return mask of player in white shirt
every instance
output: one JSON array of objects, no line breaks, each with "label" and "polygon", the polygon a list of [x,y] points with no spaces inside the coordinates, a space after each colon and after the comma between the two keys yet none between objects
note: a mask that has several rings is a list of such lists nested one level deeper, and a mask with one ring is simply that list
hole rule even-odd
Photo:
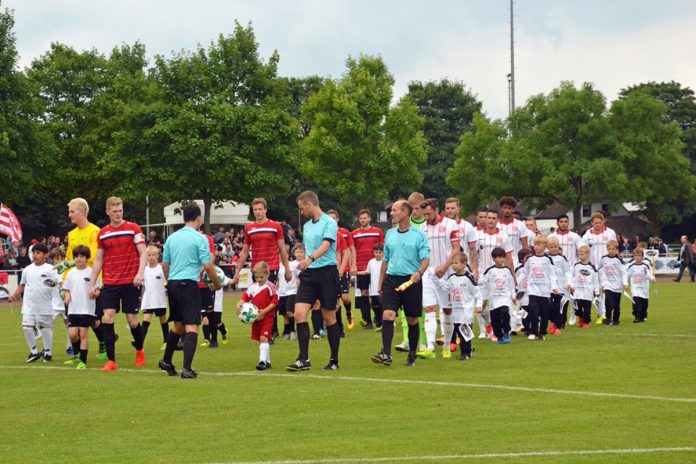
[{"label": "player in white shirt", "polygon": [[455,221],[459,227],[460,243],[460,248],[463,253],[467,255],[469,266],[475,278],[478,278],[478,255],[476,247],[478,240],[478,233],[476,227],[471,224],[459,216],[460,210],[460,204],[458,199],[454,197],[450,197],[445,202],[445,216]]},{"label": "player in white shirt", "polygon": [[578,327],[587,328],[591,320],[591,307],[592,301],[599,296],[600,290],[597,268],[589,261],[590,248],[586,245],[581,245],[578,250],[578,260],[571,270],[571,286],[569,290],[573,296],[577,310],[576,314],[579,318],[577,323]]},{"label": "player in white shirt", "polygon": [[517,205],[517,199],[506,195],[499,200],[499,205],[501,209],[501,216],[498,223],[498,228],[504,231],[508,237],[513,250],[512,257],[513,263],[512,272],[517,265],[517,255],[520,249],[525,248],[529,248],[528,243],[528,231],[524,222],[514,217],[514,212]]},{"label": "player in white shirt", "polygon": [[169,332],[168,320],[166,313],[168,301],[166,287],[166,279],[161,264],[159,264],[159,257],[160,251],[159,247],[150,245],[146,248],[147,258],[147,265],[144,270],[144,284],[141,288],[141,308],[143,312],[143,321],[141,327],[143,342],[146,338],[153,314],[159,318],[163,339],[163,343],[161,350],[165,350],[167,336]]},{"label": "player in white shirt", "polygon": [[[296,340],[294,313],[294,308],[298,285],[300,271],[297,265],[305,259],[305,251],[304,247],[301,243],[297,243],[291,251],[291,253],[294,259],[288,263],[292,276],[290,280],[286,281],[283,268],[279,270],[279,278],[280,286],[278,290],[279,301],[278,306],[280,315],[282,315],[284,319],[283,339],[288,340]],[[281,271],[283,275],[280,275]]]},{"label": "player in white shirt", "polygon": [[44,362],[52,362],[53,316],[53,310],[52,301],[54,290],[58,285],[60,277],[50,264],[47,264],[48,252],[46,245],[37,242],[32,249],[33,263],[23,270],[20,283],[15,291],[9,298],[9,302],[16,301],[23,293],[22,318],[22,325],[26,341],[30,349],[26,362],[32,363],[40,359],[42,355],[37,348],[36,336],[39,332],[43,340],[43,354]]},{"label": "player in white shirt", "polygon": [[598,267],[600,287],[602,292],[605,296],[606,316],[604,323],[606,325],[620,325],[620,305],[622,292],[628,289],[628,280],[624,263],[619,254],[619,250],[618,243],[614,240],[607,242],[607,255],[603,256]]},{"label": "player in white shirt", "polygon": [[567,259],[570,269],[577,261],[577,250],[583,243],[582,239],[579,235],[568,228],[569,224],[569,218],[567,214],[562,214],[557,217],[557,228],[555,232],[549,234],[548,238],[550,239],[555,237],[558,241],[563,255]]},{"label": "player in white shirt", "polygon": [[492,254],[495,264],[485,271],[479,283],[484,300],[484,305],[490,310],[493,329],[498,344],[510,343],[510,308],[516,303],[515,280],[512,269],[504,265],[507,254],[503,248],[497,247],[493,249]]},{"label": "player in white shirt", "polygon": [[570,267],[566,258],[562,253],[559,241],[556,237],[549,237],[547,240],[548,255],[552,258],[554,265],[558,287],[561,293],[557,295],[551,295],[551,309],[549,333],[556,335],[560,335],[565,328],[567,317],[567,308],[569,301],[567,294],[571,279],[570,272]]},{"label": "player in white shirt", "polygon": [[529,340],[544,340],[547,332],[547,327],[550,311],[550,294],[560,294],[552,258],[546,254],[547,239],[543,235],[535,238],[534,249],[534,254],[527,259],[524,267],[524,271],[527,278],[527,286],[529,298],[528,313],[528,328],[527,334]]},{"label": "player in white shirt", "polygon": [[[63,287],[65,294],[64,304],[68,305],[69,334],[75,358],[66,362],[66,364],[77,362],[77,369],[85,369],[88,357],[89,339],[89,328],[93,326],[96,320],[96,301],[89,294],[92,270],[87,264],[91,254],[90,247],[79,245],[73,248],[72,254],[75,261],[75,268],[69,271],[65,280]],[[97,289],[102,285],[99,278],[96,284]]]},{"label": "player in white shirt", "polygon": [[[587,231],[583,236],[583,241],[590,249],[590,262],[597,268],[599,268],[600,261],[607,253],[607,243],[611,240],[616,241],[616,233],[605,225],[605,216],[600,212],[594,212],[591,217],[592,228]],[[605,295],[601,294],[598,303],[598,315],[596,323],[601,325],[605,320]]]},{"label": "player in white shirt", "polygon": [[633,307],[634,323],[642,323],[647,319],[647,315],[650,285],[650,281],[655,282],[655,278],[652,273],[652,269],[644,258],[644,250],[640,247],[633,250],[633,262],[627,268],[627,276],[630,283],[633,302]]},{"label": "player in white shirt", "polygon": [[[448,294],[441,289],[438,282],[439,279],[446,278],[451,274],[451,258],[454,253],[459,253],[460,247],[459,228],[455,221],[440,214],[438,200],[434,198],[428,198],[422,204],[423,213],[426,221],[420,226],[429,242],[430,248],[430,258],[429,265],[423,276],[423,304],[425,308],[424,321],[424,327],[426,347],[417,353],[420,358],[431,359],[435,357],[435,348],[437,329],[437,314],[438,308],[442,308],[441,323],[441,328],[445,340],[451,338],[453,327]],[[443,349],[443,357],[451,357],[450,349]]]},{"label": "player in white shirt", "polygon": [[366,271],[370,278],[369,291],[370,303],[374,316],[375,323],[378,328],[381,328],[382,324],[382,310],[379,284],[382,264],[384,253],[384,245],[381,243],[376,243],[374,247],[374,258],[370,259],[367,265]]},{"label": "player in white shirt", "polygon": [[[520,264],[515,268],[515,276],[517,283],[517,290],[518,306],[520,310],[524,310],[524,312],[528,313],[529,298],[527,284],[527,278],[524,269],[524,265],[531,254],[531,250],[524,248],[518,254],[518,260]],[[521,325],[515,327],[511,322],[511,334],[516,335],[523,330],[528,330],[528,318],[521,318],[516,315],[515,319],[519,321]]]}]

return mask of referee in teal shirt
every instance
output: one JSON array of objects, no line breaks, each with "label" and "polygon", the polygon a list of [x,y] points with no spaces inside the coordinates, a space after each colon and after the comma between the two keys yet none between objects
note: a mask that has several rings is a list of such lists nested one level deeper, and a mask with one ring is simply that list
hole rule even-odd
[{"label": "referee in teal shirt", "polygon": [[201,302],[198,284],[202,268],[207,273],[216,290],[222,287],[218,279],[211,258],[208,240],[198,230],[202,223],[201,210],[197,204],[191,203],[183,208],[184,227],[170,236],[165,243],[164,247],[162,267],[167,281],[167,289],[170,313],[169,320],[173,325],[167,337],[166,347],[163,357],[159,362],[159,367],[171,376],[179,375],[171,361],[180,337],[183,335],[183,368],[181,372],[181,379],[192,379],[198,376],[191,366],[197,344],[198,333],[201,320],[200,310]]},{"label": "referee in teal shirt", "polygon": [[[412,225],[410,219],[412,211],[411,205],[406,200],[399,200],[392,205],[391,210],[392,223],[398,222],[398,226],[388,230],[385,238],[384,251],[380,279],[383,312],[382,335],[382,350],[370,359],[376,363],[388,366],[392,364],[391,347],[394,330],[394,322],[398,309],[402,308],[408,323],[409,354],[405,366],[414,366],[419,335],[419,319],[422,314],[422,284],[421,277],[429,265],[430,250],[428,241],[423,232]],[[398,289],[403,285],[407,285],[412,282],[406,289]]]}]

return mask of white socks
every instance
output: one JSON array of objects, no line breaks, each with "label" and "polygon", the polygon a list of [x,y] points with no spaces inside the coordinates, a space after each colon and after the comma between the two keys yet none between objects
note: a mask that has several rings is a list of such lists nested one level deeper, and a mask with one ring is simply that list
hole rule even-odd
[{"label": "white socks", "polygon": [[262,362],[270,363],[270,347],[269,343],[265,342],[267,343],[260,343],[259,346],[259,361]]},{"label": "white socks", "polygon": [[44,353],[50,355],[52,350],[53,332],[53,327],[44,327],[40,329],[43,340]]},{"label": "white socks", "polygon": [[441,328],[444,339],[443,349],[449,350],[449,346],[451,342],[453,333],[453,325],[452,321],[453,315],[448,315],[443,312],[441,315]]},{"label": "white socks", "polygon": [[427,347],[429,350],[434,351],[435,349],[435,342],[437,330],[437,317],[436,313],[432,312],[430,313],[425,313],[424,324],[424,328],[426,337]]},{"label": "white socks", "polygon": [[23,326],[24,336],[32,354],[38,353],[36,345],[36,338],[33,327],[29,327]]}]

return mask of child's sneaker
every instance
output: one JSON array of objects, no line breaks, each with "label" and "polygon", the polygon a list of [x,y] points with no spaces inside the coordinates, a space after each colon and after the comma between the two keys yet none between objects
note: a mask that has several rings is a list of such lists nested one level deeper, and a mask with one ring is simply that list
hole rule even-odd
[{"label": "child's sneaker", "polygon": [[101,371],[114,371],[118,370],[118,367],[116,362],[111,360],[108,360],[106,364],[101,369]]},{"label": "child's sneaker", "polygon": [[80,362],[79,356],[76,355],[76,356],[71,357],[71,358],[63,363],[66,365],[75,364]]},{"label": "child's sneaker", "polygon": [[509,343],[511,342],[510,335],[507,333],[506,332],[503,336],[503,339],[504,343]]},{"label": "child's sneaker", "polygon": [[76,368],[77,369],[79,370],[86,369],[86,364],[84,363],[85,362],[79,361]]},{"label": "child's sneaker", "polygon": [[43,361],[44,363],[51,362],[53,359],[51,354],[44,354]]},{"label": "child's sneaker", "polygon": [[202,347],[208,347],[210,343],[209,340],[205,339],[204,339],[200,345]]},{"label": "child's sneaker", "polygon": [[141,367],[145,366],[145,361],[146,363],[145,357],[145,353],[144,349],[142,349],[136,351],[136,358],[135,363],[136,367]]}]

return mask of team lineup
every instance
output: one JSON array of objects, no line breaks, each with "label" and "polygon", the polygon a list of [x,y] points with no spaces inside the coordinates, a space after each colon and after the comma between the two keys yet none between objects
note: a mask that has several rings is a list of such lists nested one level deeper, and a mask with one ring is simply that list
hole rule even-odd
[{"label": "team lineup", "polygon": [[[561,335],[569,324],[586,330],[590,323],[620,325],[622,294],[631,300],[635,324],[646,321],[652,269],[640,246],[634,250],[629,264],[621,260],[615,232],[606,226],[603,213],[593,213],[590,228],[582,237],[568,229],[568,216],[558,216],[556,231],[546,237],[514,216],[517,200],[507,196],[499,200],[500,212],[485,207],[478,212],[475,226],[459,217],[459,201],[448,197],[441,212],[438,200],[416,193],[391,205],[391,227],[386,233],[371,224],[371,211],[364,209],[357,213],[358,227],[352,231],[339,226],[339,212],[322,210],[317,195],[307,190],[297,197],[298,208],[305,220],[301,242],[290,249],[285,243],[282,226],[267,217],[268,203],[261,197],[251,203],[254,221],[247,225],[237,270],[249,261],[253,281],[243,292],[235,308],[242,321],[251,324],[251,338],[259,343],[258,371],[271,369],[270,348],[278,334],[278,319],[282,319],[284,340],[298,340],[298,356],[285,370],[292,372],[311,370],[310,339],[327,338],[331,356],[321,370],[338,370],[341,340],[355,324],[350,295],[351,282],[355,278],[355,303],[363,327],[381,332],[381,345],[371,361],[386,366],[393,364],[392,349],[407,353],[404,366],[415,366],[417,359],[434,359],[441,344],[441,357],[450,358],[459,350],[459,361],[473,358],[476,324],[479,338],[503,345],[522,333],[530,341],[545,340],[548,335]],[[68,217],[76,227],[69,232],[66,253],[37,244],[33,249],[33,262],[23,273],[17,290],[9,297],[14,302],[23,292],[22,327],[30,352],[25,362],[51,362],[54,320],[63,319],[72,358],[65,363],[87,368],[90,328],[98,339],[102,371],[118,371],[114,322],[116,313],[124,312],[131,333],[136,367],[146,366],[144,343],[154,315],[161,325],[163,355],[157,365],[169,375],[191,380],[199,376],[192,366],[201,326],[204,336],[203,346],[218,347],[218,331],[227,342],[227,329],[221,319],[223,286],[240,283],[240,271],[229,279],[214,266],[214,240],[201,232],[202,210],[193,202],[183,208],[184,226],[167,238],[162,251],[156,246],[146,247],[141,227],[124,219],[123,201],[111,196],[105,204],[110,223],[101,229],[88,221],[89,205],[79,197],[68,203]],[[402,341],[393,347],[398,312],[401,312]],[[182,368],[178,371],[172,360],[177,349],[183,352]],[[39,352],[37,338],[43,338],[43,350]]]}]

